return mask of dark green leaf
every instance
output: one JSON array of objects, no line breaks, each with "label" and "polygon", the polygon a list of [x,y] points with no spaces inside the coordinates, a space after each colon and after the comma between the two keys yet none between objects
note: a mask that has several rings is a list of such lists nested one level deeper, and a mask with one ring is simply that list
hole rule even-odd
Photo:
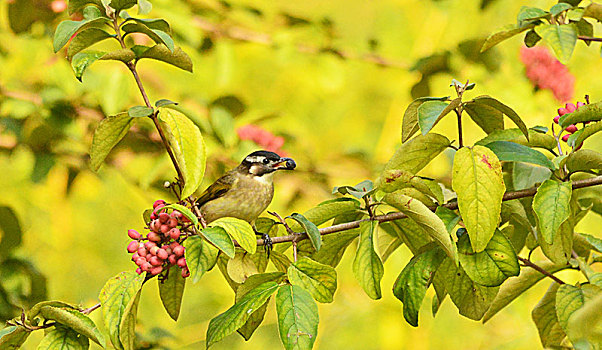
[{"label": "dark green leaf", "polygon": [[106,157],[114,146],[126,135],[132,124],[132,118],[126,113],[121,113],[114,116],[107,117],[101,121],[95,131],[90,151],[90,166],[94,172],[98,170]]},{"label": "dark green leaf", "polygon": [[178,103],[167,99],[161,99],[155,102],[155,106],[158,108],[160,107],[164,107],[170,105],[178,105]]},{"label": "dark green leaf", "polygon": [[586,8],[585,12],[583,16],[593,18],[599,21],[602,21],[602,4],[597,3],[595,2],[591,2]]},{"label": "dark green leaf", "polygon": [[174,321],[178,320],[186,280],[181,276],[181,268],[175,265],[173,265],[169,270],[167,279],[161,280],[158,279],[160,298],[167,312]]},{"label": "dark green leaf", "polygon": [[308,258],[304,257],[295,262],[289,266],[287,274],[291,284],[298,285],[311,293],[313,298],[318,302],[329,303],[333,301],[333,297],[337,287],[337,274],[333,267],[319,263]]},{"label": "dark green leaf", "polygon": [[404,143],[410,138],[419,130],[418,119],[418,109],[424,102],[429,101],[445,101],[449,99],[449,97],[443,97],[439,98],[431,97],[422,97],[415,100],[409,105],[404,113],[402,125],[402,143]]},{"label": "dark green leaf", "polygon": [[320,263],[335,267],[338,265],[346,249],[359,234],[359,229],[351,229],[353,230],[343,231],[323,236],[323,245],[320,251],[317,253],[311,244],[308,240],[299,241],[298,245],[298,254],[301,256],[308,256],[312,259]]},{"label": "dark green leaf", "polygon": [[556,295],[559,285],[558,283],[553,282],[550,286],[545,294],[532,311],[532,318],[538,329],[543,348],[560,347],[566,335],[558,322],[555,305],[556,301]]},{"label": "dark green leaf", "polygon": [[315,302],[307,291],[298,286],[292,285],[284,285],[279,288],[276,298],[276,306],[278,317],[278,322],[280,337],[285,349],[290,350],[312,349],[317,336],[319,319],[318,314],[318,308]]},{"label": "dark green leaf", "polygon": [[67,43],[76,32],[89,24],[96,23],[109,22],[108,18],[104,17],[100,9],[94,6],[89,6],[84,9],[84,19],[80,21],[65,20],[58,25],[54,34],[53,44],[54,52],[58,52],[61,48],[67,44]]},{"label": "dark green leaf", "polygon": [[510,25],[506,26],[500,31],[489,36],[484,43],[480,51],[483,52],[487,50],[501,42],[514,36],[524,31],[534,28],[536,24],[526,24],[522,26]]},{"label": "dark green leaf", "polygon": [[150,28],[143,23],[139,21],[132,23],[126,23],[122,28],[123,32],[125,33],[124,36],[130,33],[141,33],[145,34],[158,44],[164,44],[169,50],[173,52],[175,48],[174,42],[170,35],[166,32],[158,29],[154,29]]},{"label": "dark green leaf", "polygon": [[443,250],[431,243],[430,249],[429,249],[413,257],[405,267],[397,278],[393,287],[393,293],[403,304],[403,311],[404,317],[409,324],[415,327],[418,327],[418,314],[427,290],[433,280],[436,270],[445,258],[445,254]]},{"label": "dark green leaf", "polygon": [[301,225],[302,225],[312,244],[316,251],[319,251],[322,245],[322,238],[318,228],[315,224],[310,221],[304,216],[297,213],[293,213],[290,218],[296,221]]},{"label": "dark green leaf", "polygon": [[108,52],[99,59],[104,60],[113,60],[120,61],[124,63],[128,63],[136,58],[136,56],[135,52],[131,49],[120,49],[109,52]]},{"label": "dark green leaf", "polygon": [[551,169],[555,169],[554,165],[545,155],[538,151],[528,147],[513,142],[503,141],[494,141],[485,145],[485,146],[494,152],[500,161],[521,162],[529,163],[542,166]]},{"label": "dark green leaf", "polygon": [[71,64],[75,75],[78,80],[81,81],[84,72],[91,64],[105,56],[107,52],[93,51],[86,51],[84,52],[80,52],[76,54],[72,57]]},{"label": "dark green leaf", "polygon": [[530,20],[537,19],[548,16],[549,14],[548,12],[544,10],[539,8],[526,6],[522,6],[519,11],[517,15],[517,21],[519,25],[526,21]]},{"label": "dark green leaf", "polygon": [[593,135],[602,130],[602,122],[594,122],[577,131],[571,135],[567,141],[567,144],[571,147],[580,146],[584,141],[586,139]]},{"label": "dark green leaf", "polygon": [[80,10],[86,6],[87,5],[94,5],[98,7],[100,9],[104,10],[104,7],[101,0],[69,0],[68,3],[68,11],[70,15]]},{"label": "dark green leaf", "polygon": [[468,113],[472,120],[485,132],[489,134],[495,131],[504,129],[503,113],[497,109],[487,105],[479,103],[475,101],[469,101],[463,105],[464,110]]},{"label": "dark green leaf", "polygon": [[235,255],[235,247],[231,237],[227,233],[222,227],[207,227],[201,231],[202,235],[210,242],[215,246],[221,250],[227,256],[232,259]]},{"label": "dark green leaf", "polygon": [[87,48],[99,42],[114,36],[98,28],[89,28],[82,31],[75,36],[71,41],[68,48],[67,55],[68,60],[72,60],[74,55]]},{"label": "dark green leaf", "polygon": [[526,47],[530,48],[535,46],[541,39],[541,37],[536,33],[534,29],[530,29],[526,34],[524,38],[524,42]]},{"label": "dark green leaf", "polygon": [[72,329],[59,326],[48,332],[39,344],[37,348],[39,350],[87,350],[89,347],[89,343],[88,338],[79,334]]},{"label": "dark green leaf", "polygon": [[461,218],[456,212],[452,210],[442,206],[438,206],[436,209],[435,214],[442,220],[445,225],[447,229],[447,231],[451,233],[453,229],[457,224],[460,220]]},{"label": "dark green leaf", "polygon": [[543,24],[535,27],[535,30],[540,37],[553,49],[559,61],[564,64],[567,64],[571,57],[577,40],[577,27],[573,24],[563,24],[559,25],[555,24]]},{"label": "dark green leaf", "polygon": [[[354,212],[360,207],[360,203],[356,200],[351,198],[338,198],[336,199],[330,200],[323,202],[303,213],[303,216],[308,220],[317,226],[322,224],[342,214],[350,212]],[[303,226],[295,221],[290,224],[291,229],[296,232],[302,232]]]},{"label": "dark green leaf", "polygon": [[527,163],[514,163],[512,171],[512,182],[514,190],[519,190],[533,187],[538,186],[546,180],[550,178],[552,174],[551,170],[547,168],[539,166],[531,165]]},{"label": "dark green leaf", "polygon": [[146,58],[151,59],[162,61],[187,71],[192,72],[193,67],[192,62],[189,56],[179,47],[177,47],[172,51],[164,45],[158,44],[146,50],[139,55],[137,55],[138,59]]},{"label": "dark green leaf", "polygon": [[442,101],[427,101],[423,103],[418,107],[417,111],[418,119],[418,123],[421,131],[423,135],[427,134],[434,126],[439,119],[439,117],[442,113],[448,107],[449,103]]},{"label": "dark green leaf", "polygon": [[105,340],[103,335],[90,318],[78,310],[71,309],[73,308],[58,307],[47,305],[40,308],[39,314],[46,320],[52,320],[57,322],[96,342],[104,348],[106,345]]},{"label": "dark green leaf", "polygon": [[210,321],[206,336],[207,348],[221,340],[226,336],[232,333],[244,325],[251,314],[257,310],[266,303],[269,298],[278,288],[278,283],[274,282],[267,282],[258,286],[246,294],[234,305],[228,310],[214,318]]},{"label": "dark green leaf", "polygon": [[593,150],[585,149],[581,149],[569,154],[564,162],[566,166],[570,173],[582,171],[587,172],[595,170],[602,170],[602,154]]},{"label": "dark green leaf", "polygon": [[514,110],[498,100],[486,95],[476,97],[473,101],[478,103],[483,104],[498,110],[504,114],[511,119],[514,124],[519,128],[525,137],[529,140],[529,135],[528,130],[526,126],[522,120]]},{"label": "dark green leaf", "polygon": [[361,182],[354,186],[338,186],[333,188],[332,194],[339,193],[344,195],[349,194],[361,200],[366,194],[371,193],[374,187],[372,181],[366,180]]},{"label": "dark green leaf", "polygon": [[137,0],[112,0],[109,4],[109,6],[115,9],[117,15],[119,15],[120,11],[123,10],[128,9],[132,7],[137,4]]},{"label": "dark green leaf", "polygon": [[128,109],[128,115],[133,118],[146,117],[151,116],[154,112],[153,108],[145,106],[135,106]]},{"label": "dark green leaf", "polygon": [[571,4],[560,2],[551,7],[549,12],[554,16],[556,16],[562,12],[573,8],[573,6]]},{"label": "dark green leaf", "polygon": [[0,206],[0,260],[3,260],[12,250],[20,245],[22,240],[22,232],[19,221],[14,211],[10,207],[4,206]]},{"label": "dark green leaf", "polygon": [[564,129],[568,126],[572,124],[582,123],[583,122],[598,121],[602,120],[602,102],[598,102],[582,106],[574,112],[563,115],[559,120],[560,126]]},{"label": "dark green leaf", "polygon": [[374,235],[378,222],[374,221],[365,221],[360,223],[360,238],[356,254],[353,263],[353,271],[356,278],[368,296],[373,299],[381,299],[381,289],[380,282],[384,273],[384,269],[381,261],[374,249]]},{"label": "dark green leaf", "polygon": [[537,148],[542,148],[552,150],[556,148],[557,144],[555,139],[552,135],[544,134],[535,130],[535,128],[528,130],[529,136],[529,140],[526,139],[520,130],[516,128],[499,130],[493,132],[486,137],[480,140],[475,144],[480,145],[486,145],[489,143],[496,141],[509,141],[526,146]]},{"label": "dark green leaf", "polygon": [[[185,256],[188,268],[191,275],[190,277],[193,283],[197,283],[204,274],[213,268],[217,261],[218,249],[213,246],[198,236],[191,236],[186,239],[183,244],[185,248]],[[204,237],[208,231],[218,230],[222,232],[222,236],[232,241],[223,229],[218,227],[216,228],[206,228],[201,231]],[[232,250],[230,257],[234,257],[234,246],[232,242]]]}]

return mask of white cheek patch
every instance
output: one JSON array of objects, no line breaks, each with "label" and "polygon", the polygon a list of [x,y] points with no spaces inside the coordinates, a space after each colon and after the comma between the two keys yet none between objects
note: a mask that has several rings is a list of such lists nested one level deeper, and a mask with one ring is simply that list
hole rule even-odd
[{"label": "white cheek patch", "polygon": [[260,174],[262,170],[261,166],[256,165],[252,165],[249,170],[250,173],[254,175],[258,175]]}]

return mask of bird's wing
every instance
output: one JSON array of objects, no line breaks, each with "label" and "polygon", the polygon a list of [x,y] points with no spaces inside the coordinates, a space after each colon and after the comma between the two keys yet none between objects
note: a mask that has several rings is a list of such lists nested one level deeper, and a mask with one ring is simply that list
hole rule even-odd
[{"label": "bird's wing", "polygon": [[210,201],[221,197],[227,193],[232,187],[236,181],[236,177],[229,173],[218,179],[205,190],[201,196],[197,199],[196,204],[200,207],[204,204]]}]

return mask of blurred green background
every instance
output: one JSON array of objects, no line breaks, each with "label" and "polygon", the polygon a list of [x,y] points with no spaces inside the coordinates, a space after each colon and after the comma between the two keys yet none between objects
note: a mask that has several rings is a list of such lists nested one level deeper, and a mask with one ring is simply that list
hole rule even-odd
[{"label": "blurred green background", "polygon": [[[252,123],[286,139],[282,149],[297,161],[298,170],[276,176],[276,196],[270,208],[281,213],[302,212],[331,196],[331,187],[372,179],[400,142],[401,118],[413,95],[448,96],[455,92],[448,86],[453,78],[478,84],[466,97],[490,94],[514,108],[529,126],[549,125],[561,105],[549,91],[536,91],[526,77],[519,57],[520,35],[479,56],[481,41],[501,26],[513,22],[521,5],[549,8],[556,1],[480,0],[282,1],[252,0],[202,1],[154,0],[150,17],[163,17],[171,24],[175,40],[195,62],[192,74],[159,62],[143,61],[138,68],[152,100],[165,98],[180,102],[179,107],[199,125],[206,139],[209,159],[202,189],[257,145],[238,139],[235,128]],[[23,231],[23,242],[11,255],[29,261],[46,278],[47,298],[93,306],[105,281],[119,272],[135,268],[125,250],[128,228],[143,229],[142,213],[158,198],[171,199],[160,185],[175,175],[152,127],[142,122],[117,147],[97,174],[88,169],[87,154],[94,128],[101,118],[143,103],[129,72],[118,62],[97,62],[84,74],[82,84],[75,79],[64,51],[52,53],[52,33],[59,22],[69,17],[54,0],[13,0],[0,2],[0,204],[13,209]],[[405,324],[400,304],[389,291],[397,275],[412,255],[402,246],[386,262],[382,301],[371,301],[358,286],[351,270],[353,244],[339,266],[339,286],[333,304],[321,304],[317,349],[529,349],[542,347],[529,313],[549,284],[541,282],[485,325],[461,317],[448,299],[434,319],[430,314],[430,290],[421,310],[419,329]],[[138,312],[140,337],[173,349],[202,349],[209,320],[232,305],[233,294],[217,269],[186,288],[180,321],[174,323],[162,308],[154,280],[145,287]],[[578,43],[568,69],[576,76],[574,101],[588,94],[597,102],[602,94],[598,48]],[[214,349],[260,349],[280,347],[274,308],[270,306],[265,321],[248,343],[236,334],[215,345]],[[421,173],[449,183],[452,152],[440,156]],[[590,215],[577,226],[579,231],[600,236],[601,217]],[[456,129],[454,118],[447,118],[434,129],[454,140]],[[476,125],[465,125],[465,144],[471,144],[485,135]],[[28,277],[12,278],[10,288],[30,295]],[[35,349],[42,335],[39,331],[25,343],[25,349]],[[601,136],[589,138],[586,147],[601,149]],[[571,281],[571,271],[560,275]],[[100,323],[100,311],[91,314]]]}]

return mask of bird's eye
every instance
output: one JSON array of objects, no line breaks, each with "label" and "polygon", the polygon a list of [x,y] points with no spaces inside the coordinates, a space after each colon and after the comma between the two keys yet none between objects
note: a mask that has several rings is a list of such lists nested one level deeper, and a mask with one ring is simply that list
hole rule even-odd
[{"label": "bird's eye", "polygon": [[264,158],[262,162],[264,163],[262,164],[268,164],[269,163],[269,159],[265,158]]}]

